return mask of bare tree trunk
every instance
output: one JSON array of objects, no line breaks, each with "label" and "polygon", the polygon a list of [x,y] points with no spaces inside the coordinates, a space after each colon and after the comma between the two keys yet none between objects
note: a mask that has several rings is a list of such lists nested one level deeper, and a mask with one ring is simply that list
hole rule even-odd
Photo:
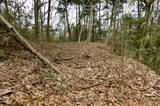
[{"label": "bare tree trunk", "polygon": [[136,0],[138,1],[137,5],[138,15],[138,19],[139,19],[141,15],[140,6],[140,0]]},{"label": "bare tree trunk", "polygon": [[69,20],[68,16],[69,18],[68,14],[67,3],[65,3],[65,7],[66,11],[65,11],[67,24],[68,29],[67,27],[69,35],[69,40],[71,41],[72,40],[71,37],[71,32],[70,27]]},{"label": "bare tree trunk", "polygon": [[51,0],[48,0],[48,13],[47,26],[46,35],[47,33],[47,39],[49,42],[50,36],[49,32],[50,24],[50,18],[51,6]]},{"label": "bare tree trunk", "polygon": [[115,15],[118,3],[119,3],[119,0],[117,1],[112,1],[113,6],[112,9],[111,14],[110,25],[108,31],[106,35],[106,42],[108,43],[112,42],[112,36],[113,36],[116,24],[116,15]]},{"label": "bare tree trunk", "polygon": [[38,19],[39,15],[39,4],[38,0],[34,0],[34,13],[35,17],[34,15],[35,21],[35,35],[37,40],[39,36],[38,37],[39,31],[39,27],[38,23],[39,17]]},{"label": "bare tree trunk", "polygon": [[67,30],[67,26],[65,21],[67,21],[65,19],[63,20],[64,30],[63,29],[64,33],[63,31],[62,41],[66,41]]},{"label": "bare tree trunk", "polygon": [[93,19],[92,23],[93,21],[92,28],[92,34],[91,41],[95,41],[96,36],[96,32],[94,27],[95,25],[95,12],[94,8],[92,9],[93,13]]},{"label": "bare tree trunk", "polygon": [[[78,42],[80,42],[81,41],[82,30],[84,29],[82,27],[83,25],[81,23],[82,23],[83,13],[81,13],[80,5],[79,4],[78,11],[79,11],[79,22],[78,22],[78,26],[80,27],[78,29],[79,29]],[[82,10],[83,10],[83,9]],[[82,12],[83,12],[83,11]]]},{"label": "bare tree trunk", "polygon": [[42,35],[42,40],[44,40],[44,35],[43,24],[44,26],[43,13],[41,9],[40,10],[40,22],[41,20],[40,24],[40,28]]},{"label": "bare tree trunk", "polygon": [[101,0],[99,3],[99,24],[98,28],[99,36],[99,41],[101,41]]},{"label": "bare tree trunk", "polygon": [[87,24],[89,19],[87,15],[84,20],[85,31],[84,35],[85,33],[85,37],[83,38],[87,39],[87,35],[88,31],[87,28],[88,30],[88,24]]},{"label": "bare tree trunk", "polygon": [[89,23],[89,30],[87,38],[87,40],[85,41],[90,42],[91,41],[92,35],[92,31],[93,17],[93,5],[91,0],[90,2],[90,10],[89,21],[88,25]]},{"label": "bare tree trunk", "polygon": [[152,13],[152,11],[154,0],[150,1],[146,0],[145,2],[144,0],[145,6],[145,21],[147,26],[148,26],[150,19],[149,21],[150,16]]},{"label": "bare tree trunk", "polygon": [[[138,15],[138,21],[141,16],[140,4],[140,0],[136,0],[138,1],[137,5]],[[138,24],[138,28],[140,31],[140,26],[142,25]]]},{"label": "bare tree trunk", "polygon": [[78,41],[79,43],[81,41],[81,37],[83,29],[82,25],[81,24],[79,32]]},{"label": "bare tree trunk", "polygon": [[113,2],[113,8],[112,6],[111,17],[110,26],[112,29],[113,25],[114,18],[115,6],[115,2]]},{"label": "bare tree trunk", "polygon": [[[42,18],[43,23],[42,22],[43,25],[42,26],[43,34],[44,32],[44,26],[43,26],[45,22],[46,18],[45,19],[46,15],[45,11],[43,11]],[[43,37],[46,41],[47,38],[46,35],[43,35]],[[46,10],[46,5],[44,5],[43,8],[43,10]],[[45,0],[42,1],[45,2]]]},{"label": "bare tree trunk", "polygon": [[76,27],[75,31],[76,29],[76,37],[75,41],[79,40],[78,39],[78,6],[76,4],[76,24],[75,29]]}]

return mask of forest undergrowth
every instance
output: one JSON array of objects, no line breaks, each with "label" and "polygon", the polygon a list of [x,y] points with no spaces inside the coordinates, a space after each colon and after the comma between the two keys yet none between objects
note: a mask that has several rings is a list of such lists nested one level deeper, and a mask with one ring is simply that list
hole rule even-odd
[{"label": "forest undergrowth", "polygon": [[51,106],[55,105],[60,106],[73,106],[77,105],[84,106],[102,106],[106,105],[111,106],[129,106],[127,105],[136,106],[159,106],[160,102],[160,78],[154,71],[142,64],[138,62],[131,58],[124,57],[115,55],[111,52],[110,47],[100,43],[88,43],[84,42],[78,43],[70,42],[72,43],[53,43],[35,42],[34,47],[45,56],[65,74],[65,75],[61,80],[65,82],[68,82],[74,85],[79,85],[86,86],[94,84],[99,83],[98,85],[84,89],[80,89],[67,85],[64,83],[55,81],[56,77],[60,77],[62,76],[56,73],[47,66],[42,63],[39,59],[23,48],[19,48],[15,49],[12,45],[6,48],[2,48],[6,52],[0,55],[0,105],[8,105],[19,106],[23,105],[32,106]]}]

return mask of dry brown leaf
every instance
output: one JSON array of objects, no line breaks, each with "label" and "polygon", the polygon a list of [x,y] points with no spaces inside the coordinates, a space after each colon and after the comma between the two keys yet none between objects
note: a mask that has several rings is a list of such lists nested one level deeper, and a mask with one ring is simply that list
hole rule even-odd
[{"label": "dry brown leaf", "polygon": [[8,94],[13,93],[13,91],[8,89],[0,89],[0,96],[3,96]]}]

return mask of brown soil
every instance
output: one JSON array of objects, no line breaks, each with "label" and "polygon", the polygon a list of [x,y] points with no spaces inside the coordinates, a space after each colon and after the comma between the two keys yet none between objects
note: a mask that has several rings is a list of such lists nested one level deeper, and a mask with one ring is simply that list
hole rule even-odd
[{"label": "brown soil", "polygon": [[141,64],[133,59],[114,55],[110,52],[110,48],[103,44],[82,42],[80,43],[46,43],[38,42],[34,44],[34,45],[38,51],[51,60],[61,71],[65,73],[65,77],[61,78],[64,82],[68,82],[77,85],[81,85],[86,86],[94,84],[104,82],[96,86],[85,89],[80,89],[72,87],[56,81],[53,77],[62,77],[60,75],[55,74],[54,71],[49,68],[43,64],[34,56],[26,50],[20,49],[16,49],[16,50],[12,47],[6,48],[3,50],[7,53],[0,55],[0,104],[6,104],[16,106],[26,105],[29,106],[73,106],[77,105],[84,106],[146,106],[158,106],[160,103],[160,77],[156,75],[154,71]]}]

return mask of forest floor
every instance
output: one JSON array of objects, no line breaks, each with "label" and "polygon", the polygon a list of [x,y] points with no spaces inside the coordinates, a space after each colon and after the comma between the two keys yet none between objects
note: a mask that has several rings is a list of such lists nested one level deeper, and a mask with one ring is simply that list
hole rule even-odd
[{"label": "forest floor", "polygon": [[[75,105],[84,106],[160,106],[160,77],[156,75],[154,71],[148,68],[144,65],[138,62],[131,58],[128,58],[115,55],[110,52],[110,48],[103,44],[97,43],[87,43],[83,42],[79,43],[50,43],[38,42],[33,45],[37,50],[53,62],[52,63],[58,67],[58,69],[65,73],[65,77],[56,73],[47,66],[46,66],[36,57],[26,50],[18,48],[12,47],[4,48],[5,53],[0,56],[0,106],[6,106],[6,104],[16,106],[57,106],[77,106]],[[55,80],[56,77],[60,77],[64,82],[68,82],[75,85],[88,86],[88,85],[97,84],[96,86],[91,87],[83,89],[78,88],[66,85]]]}]

